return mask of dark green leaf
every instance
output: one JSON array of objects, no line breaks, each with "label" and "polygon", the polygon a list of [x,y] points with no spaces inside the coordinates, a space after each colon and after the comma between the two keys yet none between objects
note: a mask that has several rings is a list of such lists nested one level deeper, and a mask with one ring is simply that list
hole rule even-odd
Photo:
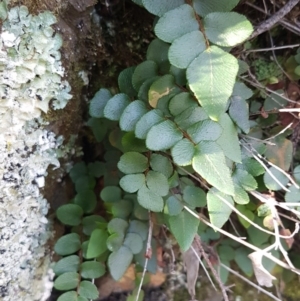
[{"label": "dark green leaf", "polygon": [[145,178],[144,174],[131,174],[129,175],[125,175],[125,176],[121,178],[120,183],[121,188],[125,191],[131,193],[133,193],[137,191],[141,188],[141,186],[145,184]]},{"label": "dark green leaf", "polygon": [[103,176],[105,171],[105,166],[104,162],[95,161],[88,164],[88,171],[89,175],[93,176],[94,177],[98,177],[96,178]]},{"label": "dark green leaf", "polygon": [[114,233],[110,235],[107,240],[106,243],[108,250],[112,251],[117,251],[123,244],[124,239],[124,235],[119,233]]},{"label": "dark green leaf", "polygon": [[180,214],[175,216],[171,216],[169,219],[170,229],[173,234],[175,237],[182,251],[186,251],[191,245],[197,232],[198,227],[200,220],[195,217],[185,210],[183,210]]},{"label": "dark green leaf", "polygon": [[77,192],[80,192],[85,191],[91,189],[93,189],[95,186],[96,182],[93,176],[89,175],[83,175],[76,180],[75,184],[75,188]]},{"label": "dark green leaf", "polygon": [[210,117],[214,120],[218,120],[220,115],[224,113],[227,108],[228,100],[232,93],[238,69],[238,63],[236,58],[216,46],[212,46],[200,54],[189,66],[187,70],[187,78],[191,89],[195,94],[198,100]]},{"label": "dark green leaf", "polygon": [[[250,240],[250,242],[254,244],[255,246],[259,247],[261,246],[269,240],[270,236],[269,234],[264,232],[257,228],[251,225],[247,230]],[[261,218],[255,217],[256,218],[252,221],[256,224],[264,228],[263,223]]]},{"label": "dark green leaf", "polygon": [[68,290],[75,289],[78,285],[80,280],[79,279],[79,274],[75,272],[68,272],[59,276],[54,282],[54,288],[58,290]]},{"label": "dark green leaf", "polygon": [[104,108],[108,101],[112,96],[109,90],[105,89],[100,89],[95,95],[91,101],[90,103],[89,112],[91,117],[93,117],[100,118],[104,116],[103,113]]},{"label": "dark green leaf", "polygon": [[123,147],[123,152],[128,152],[132,151],[139,152],[144,152],[148,151],[148,150],[145,145],[145,140],[140,139],[136,137],[134,132],[128,132],[124,134],[121,140],[121,143]]},{"label": "dark green leaf", "polygon": [[115,218],[111,219],[107,226],[107,229],[110,234],[115,233],[117,233],[121,235],[119,236],[123,235],[128,227],[128,223],[124,220],[119,218]]},{"label": "dark green leaf", "polygon": [[101,263],[96,261],[86,261],[82,263],[80,267],[80,272],[82,277],[87,279],[91,279],[98,278],[104,275],[105,273],[105,268],[104,264]]},{"label": "dark green leaf", "polygon": [[[264,182],[267,188],[271,190],[281,190],[283,185],[285,187],[289,181],[288,177],[283,173],[279,170],[274,167],[271,167],[265,172],[264,177]],[[282,186],[279,185],[280,182]]]},{"label": "dark green leaf", "polygon": [[233,180],[246,190],[249,191],[256,190],[257,188],[257,183],[253,176],[246,171],[240,169],[236,169],[232,176],[233,176]]},{"label": "dark green leaf", "polygon": [[111,212],[114,217],[121,218],[126,218],[131,214],[133,207],[132,201],[128,200],[121,200],[116,203],[113,204],[111,208]]},{"label": "dark green leaf", "polygon": [[84,162],[80,162],[75,164],[74,165],[70,171],[70,176],[73,182],[75,183],[77,179],[84,175],[87,175],[88,171],[86,164]]},{"label": "dark green leaf", "polygon": [[249,250],[243,247],[241,247],[235,250],[235,261],[241,270],[249,277],[251,277],[253,274],[253,270],[252,263],[248,256],[250,252],[249,251]]},{"label": "dark green leaf", "polygon": [[173,167],[170,161],[167,157],[160,154],[151,154],[150,163],[152,170],[159,172],[163,174],[168,178],[173,174]]},{"label": "dark green leaf", "polygon": [[204,51],[206,47],[204,38],[202,33],[198,30],[188,33],[174,40],[170,48],[169,53],[169,59],[171,64],[179,68],[187,68],[190,63],[202,52]]},{"label": "dark green leaf", "polygon": [[118,167],[120,171],[126,174],[139,173],[141,173],[145,171],[148,167],[148,162],[147,158],[143,155],[139,153],[135,152],[127,152],[121,156],[120,160],[118,163]]},{"label": "dark green leaf", "polygon": [[104,119],[94,118],[90,118],[87,123],[88,126],[91,127],[93,134],[95,137],[97,142],[101,142],[103,140],[107,133],[108,127],[108,120]]},{"label": "dark green leaf", "polygon": [[96,299],[99,297],[99,293],[97,288],[94,284],[89,281],[81,281],[79,287],[79,292],[80,296],[84,297],[88,299]]},{"label": "dark green leaf", "polygon": [[250,129],[249,116],[249,109],[248,104],[245,100],[238,96],[234,96],[232,97],[231,98],[231,103],[229,109],[229,114],[232,119],[236,124],[244,133],[248,134]]},{"label": "dark green leaf", "polygon": [[67,204],[61,206],[57,209],[56,214],[57,217],[63,224],[72,226],[76,226],[80,224],[83,213],[83,211],[81,207],[77,205],[73,204]]},{"label": "dark green leaf", "polygon": [[134,130],[137,123],[142,116],[147,113],[147,109],[145,103],[139,100],[134,100],[136,101],[131,102],[124,110],[120,118],[119,124],[122,131],[128,131],[126,132],[132,131]]},{"label": "dark green leaf", "polygon": [[192,163],[194,170],[202,176],[206,180],[212,185],[221,191],[225,193],[230,195],[234,195],[234,189],[230,171],[226,164],[225,157],[221,149],[215,142],[210,142],[206,141],[204,142],[200,142],[196,147],[196,153],[193,159]]},{"label": "dark green leaf", "polygon": [[[250,210],[245,207],[247,206],[241,205],[237,205],[236,208],[237,209],[250,220],[252,221],[256,218],[255,217],[254,213]],[[239,215],[237,215],[240,222],[246,229],[250,226],[250,223],[242,217]]]},{"label": "dark green leaf", "polygon": [[159,212],[163,210],[164,203],[162,197],[157,194],[149,189],[146,185],[143,185],[139,190],[137,196],[138,201],[140,205],[146,209],[151,210],[149,211]]},{"label": "dark green leaf", "polygon": [[165,196],[168,194],[169,190],[169,186],[167,178],[162,174],[162,173],[150,170],[147,174],[146,177],[146,184],[149,189],[153,192],[161,196]]},{"label": "dark green leaf", "polygon": [[148,234],[148,228],[144,221],[142,222],[138,220],[131,220],[129,226],[129,227],[127,231],[129,233],[135,233],[139,234],[139,235],[142,239],[144,242],[147,238]]},{"label": "dark green leaf", "polygon": [[93,190],[84,190],[86,191],[82,191],[77,194],[74,199],[74,203],[78,205],[83,209],[84,213],[91,213],[95,209],[97,201],[96,196]]},{"label": "dark green leaf", "polygon": [[149,12],[153,14],[161,17],[162,16],[167,12],[185,3],[185,1],[183,0],[162,1],[160,1],[162,0],[142,0],[142,2],[144,6]]},{"label": "dark green leaf", "polygon": [[190,208],[203,207],[206,205],[206,197],[205,193],[201,188],[194,186],[185,186],[183,190],[183,200],[188,204]]},{"label": "dark green leaf", "polygon": [[181,113],[175,117],[175,122],[181,129],[186,130],[197,122],[205,120],[209,118],[207,114],[204,109],[198,106],[194,107],[195,106],[191,106],[185,110]]},{"label": "dark green leaf", "polygon": [[159,73],[162,74],[168,73],[170,66],[169,59],[168,61],[168,56],[169,44],[162,41],[158,39],[154,39],[149,45],[147,51],[147,60],[150,60],[155,61],[159,68]]},{"label": "dark green leaf", "polygon": [[205,16],[204,21],[205,34],[210,41],[215,44],[220,46],[227,47],[231,47],[241,43],[247,39],[251,34],[253,32],[253,28],[251,24],[244,15],[239,14],[235,12],[214,12]]},{"label": "dark green leaf", "polygon": [[234,124],[230,118],[227,114],[223,114],[220,116],[219,123],[220,125],[223,129],[221,136],[218,138],[216,142],[220,145],[226,157],[235,162],[240,163],[241,161],[241,151],[238,136],[237,130]]},{"label": "dark green leaf", "polygon": [[104,223],[106,222],[104,218],[98,215],[89,215],[91,216],[87,216],[82,219],[83,233],[86,235],[90,236],[93,230],[97,228],[97,223]]},{"label": "dark green leaf", "polygon": [[171,153],[175,164],[182,166],[190,165],[194,156],[195,152],[195,147],[193,143],[189,140],[185,138],[176,143],[175,146],[171,149]]},{"label": "dark green leaf", "polygon": [[203,17],[210,13],[215,12],[225,12],[230,11],[238,4],[239,0],[228,0],[224,1],[216,0],[193,0],[193,6],[197,13],[198,14]]},{"label": "dark green leaf", "polygon": [[104,117],[111,120],[115,120],[115,121],[119,120],[122,114],[126,107],[130,104],[130,100],[128,96],[126,94],[120,93],[122,94],[117,94],[110,99],[109,100],[106,105],[104,109]]},{"label": "dark green leaf", "polygon": [[107,249],[106,245],[106,241],[108,237],[108,236],[107,232],[101,229],[94,229],[92,233],[89,241],[88,246],[86,257],[87,258],[89,259],[98,257],[99,256],[104,253]]},{"label": "dark green leaf", "polygon": [[143,243],[142,239],[140,235],[136,233],[127,233],[127,234],[124,241],[124,246],[128,247],[134,255],[140,253],[143,247]]},{"label": "dark green leaf", "polygon": [[120,249],[110,254],[109,258],[108,259],[108,265],[110,272],[110,273],[115,280],[119,280],[123,275],[129,266],[133,258],[133,254],[132,253],[126,246],[122,246]]},{"label": "dark green leaf", "polygon": [[286,192],[285,197],[285,201],[287,202],[291,202],[295,203],[299,202],[299,208],[300,206],[300,191],[298,187],[297,189],[294,185],[290,187],[289,188],[289,192]]},{"label": "dark green leaf", "polygon": [[147,103],[149,99],[149,93],[148,93],[151,86],[156,80],[160,78],[160,76],[157,76],[150,78],[143,82],[143,83],[139,89],[138,92],[138,99],[142,101]]},{"label": "dark green leaf", "polygon": [[136,125],[135,132],[136,137],[142,139],[146,139],[147,134],[152,127],[157,124],[163,121],[164,121],[163,114],[161,110],[155,109],[150,111],[143,116],[141,118],[137,123]]},{"label": "dark green leaf", "polygon": [[194,143],[198,143],[205,140],[214,141],[218,139],[221,135],[223,130],[221,126],[218,123],[208,119],[206,119],[206,120],[198,122],[193,125],[187,129],[187,132],[189,136],[190,136]]},{"label": "dark green leaf", "polygon": [[264,173],[265,171],[263,167],[259,162],[254,159],[250,157],[244,157],[242,160],[242,164],[237,164],[237,168],[243,169],[247,171],[250,174],[255,177],[260,175]]},{"label": "dark green leaf", "polygon": [[151,150],[157,151],[161,150],[165,150],[170,148],[176,144],[176,143],[182,139],[183,135],[181,131],[176,127],[175,123],[170,120],[167,120],[153,126],[150,130],[147,135],[146,142],[147,147]]},{"label": "dark green leaf", "polygon": [[215,226],[219,228],[223,228],[222,227],[228,220],[231,214],[232,210],[230,207],[228,207],[222,199],[225,199],[229,204],[233,205],[234,203],[231,197],[221,192],[214,188],[211,188],[207,194],[207,205],[211,223]]},{"label": "dark green leaf", "polygon": [[67,234],[58,239],[54,247],[55,252],[59,255],[61,255],[63,256],[72,254],[76,252],[80,249],[81,245],[80,238],[78,234],[74,233],[69,233],[71,234]]},{"label": "dark green leaf", "polygon": [[158,69],[157,64],[153,61],[147,60],[138,65],[135,69],[132,78],[132,83],[134,88],[138,91],[143,83],[148,79],[152,78],[158,75]]},{"label": "dark green leaf", "polygon": [[54,272],[56,276],[58,276],[64,273],[69,272],[77,272],[79,268],[80,262],[79,256],[75,255],[70,255],[72,256],[68,256],[61,259],[56,263],[53,269]]},{"label": "dark green leaf", "polygon": [[182,201],[179,200],[179,197],[181,200],[181,196],[180,195],[176,195],[174,196],[170,196],[166,201],[166,207],[164,211],[167,214],[171,216],[175,216],[179,214],[180,214],[181,210],[182,212],[183,206]]},{"label": "dark green leaf", "polygon": [[[195,14],[193,9],[190,5],[184,4],[166,13],[160,18],[156,24],[155,29],[155,34],[162,40],[166,42],[171,42],[189,32],[194,31],[199,29],[199,25],[196,19]],[[176,20],[176,22],[173,21]]]},{"label": "dark green leaf", "polygon": [[78,300],[78,297],[77,292],[73,291],[68,291],[70,292],[66,292],[60,296],[59,297],[57,300],[58,301],[81,301],[83,300]]},{"label": "dark green leaf", "polygon": [[176,116],[183,112],[187,109],[191,107],[198,107],[198,104],[195,99],[194,100],[192,96],[190,93],[186,92],[183,92],[176,95],[170,100],[169,105],[169,109],[172,115]]},{"label": "dark green leaf", "polygon": [[121,190],[119,187],[115,186],[107,186],[105,187],[104,187],[100,194],[101,199],[105,202],[111,203],[118,202],[121,198]]},{"label": "dark green leaf", "polygon": [[135,68],[136,67],[131,67],[124,69],[119,75],[118,79],[118,83],[120,91],[121,92],[126,94],[130,97],[133,98],[136,96],[136,92],[132,84],[132,78]]}]

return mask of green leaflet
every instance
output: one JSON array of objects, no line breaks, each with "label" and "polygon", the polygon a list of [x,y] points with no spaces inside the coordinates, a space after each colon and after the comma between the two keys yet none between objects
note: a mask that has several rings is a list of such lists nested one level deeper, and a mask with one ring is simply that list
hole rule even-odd
[{"label": "green leaflet", "polygon": [[167,195],[169,191],[169,187],[168,180],[162,173],[150,170],[147,174],[146,177],[146,184],[149,189],[153,192],[161,196],[165,196]]},{"label": "green leaflet", "polygon": [[117,186],[107,186],[103,188],[100,194],[101,199],[105,202],[111,203],[118,202],[121,198],[121,189]]},{"label": "green leaflet", "polygon": [[142,139],[146,139],[147,134],[152,127],[156,124],[160,123],[160,122],[164,121],[163,114],[161,110],[155,109],[150,111],[143,116],[141,118],[137,123],[135,129],[135,133],[136,137]]},{"label": "green leaflet", "polygon": [[83,233],[90,236],[93,230],[97,228],[97,223],[105,223],[105,222],[104,218],[98,215],[91,215],[87,216],[82,219]]},{"label": "green leaflet", "polygon": [[78,285],[80,280],[79,279],[79,274],[75,272],[68,272],[59,276],[54,282],[54,288],[58,290],[70,290],[76,288]]},{"label": "green leaflet", "polygon": [[181,91],[175,84],[175,80],[173,75],[168,74],[161,77],[154,81],[149,90],[148,95],[149,104],[154,108],[158,107],[158,102],[162,97],[167,96],[170,98]]},{"label": "green leaflet", "polygon": [[89,259],[98,257],[99,256],[104,253],[107,249],[106,245],[106,241],[108,237],[108,236],[107,232],[101,229],[95,229],[91,234],[91,236],[88,245],[86,257],[87,258]]},{"label": "green leaflet", "polygon": [[92,213],[96,206],[97,201],[96,196],[93,190],[85,190],[80,192],[75,196],[74,201],[74,203],[78,205],[83,209],[84,213]]},{"label": "green leaflet", "polygon": [[104,108],[108,101],[112,96],[109,90],[105,89],[100,89],[95,95],[91,101],[90,103],[89,110],[90,116],[93,117],[99,118],[103,117],[103,112]]},{"label": "green leaflet", "polygon": [[253,32],[253,28],[251,24],[244,15],[239,14],[235,12],[213,12],[205,16],[204,21],[205,34],[210,41],[215,44],[219,46],[227,47],[231,47],[241,43],[247,39],[251,34]]},{"label": "green leaflet", "polygon": [[156,212],[161,212],[163,209],[164,203],[162,197],[157,194],[151,190],[145,185],[143,185],[138,191],[137,195],[137,199],[140,205],[146,209]]},{"label": "green leaflet", "polygon": [[147,51],[147,60],[151,60],[155,62],[158,65],[160,74],[165,74],[169,72],[170,64],[168,58],[168,53],[170,45],[158,39],[154,39],[149,45]]},{"label": "green leaflet", "polygon": [[131,220],[128,228],[127,233],[134,233],[139,234],[143,241],[147,241],[146,240],[148,236],[148,228],[147,224],[141,221],[137,220]]},{"label": "green leaflet", "polygon": [[221,191],[225,193],[230,195],[234,195],[234,189],[230,171],[226,164],[225,157],[223,152],[219,146],[214,142],[205,141],[199,143],[196,147],[196,152],[192,162],[192,165],[195,171],[197,172],[206,180],[212,185]]},{"label": "green leaflet", "polygon": [[55,252],[58,254],[63,256],[72,254],[76,252],[80,249],[81,245],[80,238],[78,234],[76,233],[69,233],[71,234],[67,234],[58,239],[54,247]]},{"label": "green leaflet", "polygon": [[104,109],[104,117],[111,120],[115,120],[115,121],[119,120],[125,108],[130,104],[130,100],[128,96],[125,94],[116,94],[108,101]]},{"label": "green leaflet", "polygon": [[248,104],[245,100],[238,96],[232,96],[230,105],[229,110],[229,114],[231,118],[241,130],[245,133],[249,133],[250,128],[249,117],[249,109]]},{"label": "green leaflet", "polygon": [[[237,209],[244,215],[249,219],[252,221],[253,221],[255,217],[254,213],[250,210],[245,207],[247,206],[241,205],[237,205],[236,208]],[[237,215],[240,222],[246,229],[250,226],[250,223],[244,219],[239,215]]]},{"label": "green leaflet", "polygon": [[241,151],[239,143],[238,135],[237,130],[234,124],[228,115],[229,114],[224,114],[220,116],[219,123],[220,125],[223,129],[221,136],[215,141],[219,144],[223,151],[226,157],[235,162],[240,163],[242,159],[241,158]]},{"label": "green leaflet", "polygon": [[150,163],[152,170],[162,173],[165,177],[169,178],[173,173],[173,167],[171,162],[170,159],[165,156],[158,154],[151,154]]},{"label": "green leaflet", "polygon": [[91,279],[98,278],[104,275],[105,271],[105,267],[104,264],[101,263],[93,260],[94,261],[86,261],[81,264],[80,268],[80,272],[81,276],[87,279]]},{"label": "green leaflet", "polygon": [[56,262],[54,267],[53,270],[56,276],[58,276],[67,272],[77,272],[79,269],[80,264],[80,260],[79,256],[75,255],[69,255],[71,256],[64,257],[57,262]]},{"label": "green leaflet", "polygon": [[204,207],[206,204],[206,195],[204,191],[200,188],[195,186],[185,186],[183,190],[183,199],[189,206],[189,207],[193,209],[197,207]]},{"label": "green leaflet", "polygon": [[225,1],[213,0],[193,0],[193,6],[197,13],[198,14],[203,17],[210,13],[215,12],[225,12],[230,11],[238,4],[239,0],[229,0]]},{"label": "green leaflet", "polygon": [[135,152],[127,152],[121,156],[120,160],[118,163],[118,167],[120,171],[126,174],[139,173],[141,173],[145,171],[148,167],[148,162],[147,158],[143,155],[139,153]]},{"label": "green leaflet", "polygon": [[94,284],[89,281],[81,281],[79,287],[79,293],[81,297],[94,300],[95,298],[96,300],[99,296],[99,293],[97,288]]},{"label": "green leaflet", "polygon": [[116,251],[123,245],[124,237],[124,235],[119,233],[113,233],[107,238],[106,245],[107,247],[111,252]]},{"label": "green leaflet", "polygon": [[119,74],[118,78],[118,82],[119,88],[121,93],[124,93],[130,97],[133,98],[136,96],[136,91],[133,86],[132,83],[132,78],[134,71],[136,67],[130,67],[125,69]]},{"label": "green leaflet", "polygon": [[136,254],[140,253],[143,247],[143,241],[140,235],[136,233],[127,233],[127,234],[124,241],[124,246],[128,247],[133,254]]},{"label": "green leaflet", "polygon": [[222,227],[228,220],[231,214],[232,210],[232,209],[225,204],[221,198],[225,199],[228,203],[229,202],[232,206],[234,203],[231,197],[221,192],[214,188],[211,188],[207,194],[207,205],[211,223],[215,226],[219,228],[223,228]]},{"label": "green leaflet", "polygon": [[108,223],[107,228],[107,229],[110,234],[115,233],[119,234],[121,236],[124,234],[128,227],[128,222],[120,218],[114,218]]},{"label": "green leaflet", "polygon": [[176,143],[175,145],[171,150],[171,152],[174,163],[180,166],[186,166],[191,164],[195,153],[195,147],[193,143],[189,140],[185,138]]},{"label": "green leaflet", "polygon": [[248,195],[246,191],[234,180],[234,198],[233,196],[234,201],[238,204],[242,204],[243,205],[248,204],[250,200]]},{"label": "green leaflet", "polygon": [[111,208],[111,212],[113,216],[118,218],[122,218],[126,219],[131,213],[133,209],[133,205],[131,200],[120,200],[112,205]]},{"label": "green leaflet", "polygon": [[147,60],[138,65],[135,69],[132,76],[132,84],[135,90],[138,91],[143,83],[144,82],[148,79],[152,78],[158,75],[158,72],[157,74],[158,69],[157,64],[153,61]]},{"label": "green leaflet", "polygon": [[174,196],[170,196],[166,201],[166,206],[164,210],[164,213],[169,215],[171,216],[175,216],[179,214],[183,209],[183,205],[181,200],[180,202],[181,197],[180,195],[176,195]]},{"label": "green leaflet", "polygon": [[162,1],[160,0],[142,0],[143,5],[149,12],[153,14],[161,17],[162,16],[167,12],[185,3],[185,1],[183,0]]},{"label": "green leaflet", "polygon": [[79,300],[77,293],[78,292],[72,291],[68,291],[70,292],[67,292],[61,295],[57,300],[58,301],[82,301],[84,300]]},{"label": "green leaflet", "polygon": [[64,224],[67,225],[76,226],[80,224],[83,213],[83,211],[81,207],[77,205],[73,204],[68,204],[61,206],[57,209],[56,214],[57,218]]},{"label": "green leaflet", "polygon": [[146,142],[146,146],[151,150],[157,151],[161,150],[165,150],[170,148],[175,145],[178,141],[182,139],[183,135],[181,131],[177,128],[175,123],[170,120],[167,120],[153,126],[149,131],[147,135]]},{"label": "green leaflet", "polygon": [[[294,203],[299,202],[299,206],[300,204],[300,189],[295,187],[294,185],[290,187],[289,188],[289,192],[286,192],[285,197],[285,201],[288,202],[292,202]],[[298,209],[297,209],[298,211],[300,210]]]},{"label": "green leaflet", "polygon": [[218,120],[221,114],[224,113],[227,108],[228,100],[231,95],[235,83],[235,79],[238,71],[238,62],[235,57],[216,46],[212,46],[203,52],[191,63],[187,69],[187,78],[191,89],[194,93],[198,100],[212,120]]},{"label": "green leaflet", "polygon": [[206,47],[204,38],[202,33],[198,30],[188,33],[174,40],[169,50],[168,56],[171,64],[179,68],[187,68],[188,66],[200,53],[204,51]]},{"label": "green leaflet", "polygon": [[175,117],[175,122],[181,129],[186,130],[197,122],[202,121],[209,118],[207,114],[203,108],[198,106],[194,107],[193,105],[185,110]]},{"label": "green leaflet", "polygon": [[170,100],[169,105],[169,110],[173,116],[179,115],[179,114],[192,107],[198,107],[198,103],[192,97],[190,93],[186,92],[183,92],[176,95]]},{"label": "green leaflet", "polygon": [[251,191],[257,189],[257,183],[253,176],[246,171],[240,169],[236,169],[233,174],[232,176],[234,181],[237,183],[247,191]]},{"label": "green leaflet", "polygon": [[129,132],[134,130],[136,125],[138,121],[142,116],[148,112],[145,103],[139,100],[134,100],[136,101],[131,102],[124,110],[120,118],[119,124],[121,129],[121,130]]},{"label": "green leaflet", "polygon": [[195,217],[185,210],[178,214],[179,215],[174,216],[170,216],[169,220],[170,228],[170,229],[172,233],[175,237],[182,251],[185,251],[190,247],[197,232],[199,223],[201,221]]},{"label": "green leaflet", "polygon": [[214,141],[218,139],[221,135],[223,130],[221,126],[218,123],[208,119],[207,120],[201,121],[196,123],[187,129],[188,136],[189,135],[194,143],[198,143],[205,140]]},{"label": "green leaflet", "polygon": [[190,5],[184,4],[164,14],[158,21],[156,25],[154,30],[157,37],[166,42],[171,42],[189,32],[194,31],[199,29],[199,26],[195,16],[193,8]]},{"label": "green leaflet", "polygon": [[141,188],[141,186],[145,184],[145,178],[144,174],[131,174],[129,175],[125,175],[125,176],[121,178],[120,183],[121,188],[125,191],[131,193],[133,193],[137,191]]},{"label": "green leaflet", "polygon": [[[288,177],[279,170],[272,166],[268,170],[268,172],[265,172],[264,177],[264,182],[267,188],[271,190],[281,190],[283,185],[284,186],[286,186],[289,181]],[[278,182],[281,183],[282,186],[281,187],[278,183]],[[277,182],[274,180],[277,179]],[[273,177],[271,176],[272,174],[273,176]]]},{"label": "green leaflet", "polygon": [[108,265],[110,272],[111,276],[116,280],[119,280],[123,275],[129,266],[133,258],[133,254],[132,253],[126,246],[122,246],[120,249],[111,253],[108,259]]}]

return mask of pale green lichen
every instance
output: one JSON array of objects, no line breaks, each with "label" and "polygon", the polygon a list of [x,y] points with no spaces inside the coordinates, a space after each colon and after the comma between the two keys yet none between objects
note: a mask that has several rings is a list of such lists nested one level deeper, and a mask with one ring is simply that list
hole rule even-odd
[{"label": "pale green lichen", "polygon": [[51,234],[46,216],[48,211],[48,204],[41,191],[44,185],[48,167],[52,165],[56,168],[60,166],[58,158],[68,156],[74,151],[71,145],[63,146],[63,137],[58,137],[45,129],[45,124],[40,115],[48,110],[51,104],[55,110],[63,108],[71,97],[69,83],[63,80],[64,70],[61,64],[61,56],[59,49],[62,44],[62,39],[50,26],[56,22],[55,16],[49,12],[44,12],[36,16],[30,15],[26,6],[15,7],[8,11],[6,1],[1,1],[0,6],[0,15],[4,21],[0,35],[0,163],[0,299],[4,301],[18,300],[27,301],[42,301],[47,299],[50,293],[52,284],[51,275],[49,268],[50,256],[47,252],[45,245]]}]

